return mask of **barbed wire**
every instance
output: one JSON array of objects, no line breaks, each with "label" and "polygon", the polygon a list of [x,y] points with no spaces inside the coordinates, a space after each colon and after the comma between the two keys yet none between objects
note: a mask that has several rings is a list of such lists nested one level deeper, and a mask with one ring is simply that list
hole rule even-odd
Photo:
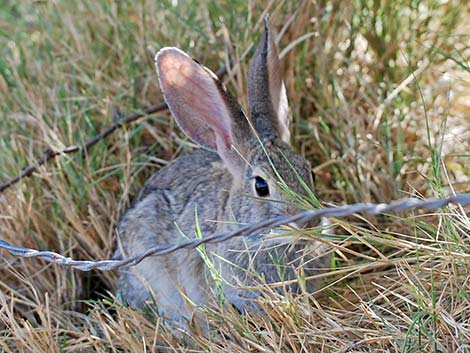
[{"label": "barbed wire", "polygon": [[387,204],[358,203],[336,207],[332,206],[314,210],[303,211],[292,216],[280,216],[260,222],[243,226],[236,231],[212,235],[207,237],[188,240],[174,244],[165,244],[152,247],[140,254],[121,260],[100,260],[96,261],[86,260],[76,260],[51,251],[43,251],[12,245],[5,241],[0,239],[0,247],[8,251],[15,256],[27,258],[40,258],[54,264],[71,267],[78,270],[87,271],[95,269],[104,271],[113,270],[121,267],[136,265],[149,256],[160,256],[169,254],[182,249],[194,249],[202,244],[223,242],[235,237],[248,236],[267,228],[274,228],[294,222],[302,223],[325,217],[344,217],[359,213],[373,215],[397,212],[413,209],[424,209],[433,210],[441,208],[449,204],[464,206],[470,205],[470,193],[458,194],[444,198],[436,198],[424,199],[410,198],[398,200]]}]

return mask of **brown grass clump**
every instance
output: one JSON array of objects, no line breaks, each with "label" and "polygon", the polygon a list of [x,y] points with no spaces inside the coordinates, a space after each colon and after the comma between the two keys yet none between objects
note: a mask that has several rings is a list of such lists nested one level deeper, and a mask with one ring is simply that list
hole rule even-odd
[{"label": "brown grass clump", "polygon": [[[112,107],[130,113],[162,100],[153,67],[153,54],[164,45],[179,46],[214,70],[232,60],[226,82],[244,105],[246,101],[245,79],[248,65],[244,54],[259,37],[263,14],[271,13],[272,25],[282,36],[280,41],[292,114],[295,147],[316,167],[318,196],[324,203],[383,202],[406,196],[437,196],[470,190],[470,90],[469,7],[464,1],[305,1],[237,2],[119,1],[5,1],[0,10],[0,183],[17,174],[23,166],[33,163],[44,150],[79,144],[112,123]],[[0,352],[470,352],[470,224],[468,208],[452,206],[432,213],[417,212],[402,215],[334,220],[335,233],[322,238],[335,246],[335,260],[321,292],[315,297],[306,294],[296,297],[267,292],[262,301],[266,316],[241,315],[222,305],[205,310],[213,330],[204,336],[195,325],[190,333],[177,333],[162,320],[117,304],[111,294],[117,276],[113,272],[83,273],[33,260],[15,258],[0,249]],[[78,259],[104,259],[112,256],[115,223],[147,177],[171,159],[192,148],[167,113],[157,113],[118,131],[94,147],[84,159],[77,155],[61,155],[40,168],[35,174],[0,194],[0,239],[22,246],[53,250]]]}]

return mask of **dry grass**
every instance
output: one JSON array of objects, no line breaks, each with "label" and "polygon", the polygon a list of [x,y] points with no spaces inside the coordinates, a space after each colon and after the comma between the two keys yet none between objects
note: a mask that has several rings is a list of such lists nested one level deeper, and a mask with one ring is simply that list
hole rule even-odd
[{"label": "dry grass", "polygon": [[[153,54],[164,45],[179,46],[215,70],[229,57],[235,62],[227,81],[242,103],[246,102],[245,78],[248,64],[239,58],[259,36],[262,13],[270,11],[274,28],[281,32],[289,97],[294,119],[293,129],[296,148],[316,166],[318,195],[323,202],[385,201],[410,195],[434,196],[470,190],[470,85],[469,10],[464,1],[337,1],[207,2],[133,1],[4,1],[0,10],[0,181],[5,181],[37,158],[41,151],[80,143],[111,123],[112,105],[127,113],[162,100],[153,67]],[[82,273],[32,260],[17,259],[2,251],[0,266],[0,352],[154,352],[159,351],[208,352],[470,352],[470,223],[468,209],[449,207],[437,213],[337,220],[335,234],[326,238],[336,247],[336,261],[319,296],[290,297],[267,293],[264,303],[266,316],[242,316],[222,306],[207,310],[214,330],[207,337],[196,331],[176,338],[164,323],[115,303],[110,294],[116,279],[115,273]],[[146,178],[164,163],[191,148],[167,113],[148,117],[118,132],[92,149],[87,159],[69,155],[56,158],[24,181],[0,195],[0,237],[15,244],[58,251],[71,257],[102,259],[112,256],[115,223]]]}]

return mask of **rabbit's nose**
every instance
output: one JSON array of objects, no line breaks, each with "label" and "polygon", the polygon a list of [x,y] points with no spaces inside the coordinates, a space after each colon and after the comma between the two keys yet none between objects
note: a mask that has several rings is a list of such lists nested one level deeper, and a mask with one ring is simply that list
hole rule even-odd
[{"label": "rabbit's nose", "polygon": [[[322,229],[322,233],[326,231],[331,227],[331,223],[328,218],[324,217],[323,216],[320,220],[316,219],[310,220],[305,221],[301,223],[297,222],[295,224],[298,230],[299,229],[320,228]],[[291,224],[290,222],[289,225]]]}]

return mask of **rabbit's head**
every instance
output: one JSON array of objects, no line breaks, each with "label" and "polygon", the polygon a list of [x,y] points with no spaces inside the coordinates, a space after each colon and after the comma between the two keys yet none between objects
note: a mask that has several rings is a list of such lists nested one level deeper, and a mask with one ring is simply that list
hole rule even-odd
[{"label": "rabbit's head", "polygon": [[266,29],[250,65],[248,82],[249,118],[244,112],[211,71],[192,59],[188,55],[176,48],[164,48],[156,55],[156,65],[161,87],[166,101],[172,114],[186,135],[202,147],[216,152],[233,177],[232,185],[219,184],[215,181],[211,186],[219,189],[212,191],[229,198],[227,216],[232,217],[225,220],[243,223],[250,223],[280,215],[292,214],[299,211],[294,207],[291,195],[307,195],[312,181],[308,162],[292,150],[290,142],[288,103],[284,84],[281,75],[281,67],[276,47],[266,19]]}]

